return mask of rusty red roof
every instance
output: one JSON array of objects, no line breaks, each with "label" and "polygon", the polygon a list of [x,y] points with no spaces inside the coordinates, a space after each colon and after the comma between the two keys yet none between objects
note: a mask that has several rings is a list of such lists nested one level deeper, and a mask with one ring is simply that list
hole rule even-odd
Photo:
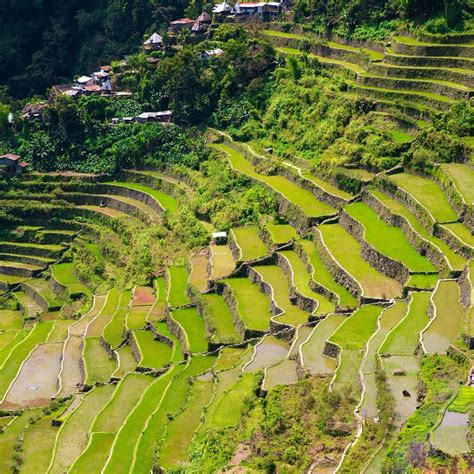
[{"label": "rusty red roof", "polygon": [[9,153],[3,155],[1,155],[0,158],[9,159],[13,161],[16,161],[20,159],[20,156],[15,154]]}]

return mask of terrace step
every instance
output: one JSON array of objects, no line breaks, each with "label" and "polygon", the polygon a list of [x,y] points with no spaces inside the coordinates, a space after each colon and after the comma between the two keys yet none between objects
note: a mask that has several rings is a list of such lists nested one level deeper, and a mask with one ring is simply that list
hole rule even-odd
[{"label": "terrace step", "polygon": [[260,237],[259,229],[255,226],[247,226],[245,227],[232,228],[230,234],[229,245],[236,261],[251,261],[258,260],[269,254],[267,247]]},{"label": "terrace step", "polygon": [[474,59],[457,57],[435,56],[416,56],[399,54],[395,54],[392,52],[386,52],[384,58],[384,63],[390,64],[395,66],[410,67],[430,67],[452,69],[458,69],[471,71],[474,67]]},{"label": "terrace step", "polygon": [[13,261],[0,261],[0,273],[6,275],[13,277],[29,278],[33,277],[45,269],[38,266]]},{"label": "terrace step", "polygon": [[20,242],[8,242],[4,241],[0,243],[0,247],[3,253],[19,254],[24,255],[55,259],[59,258],[62,253],[66,247],[59,245],[51,245],[30,243]]},{"label": "terrace step", "polygon": [[29,265],[37,266],[38,267],[45,268],[49,265],[55,262],[56,260],[48,258],[40,257],[29,256],[24,254],[0,253],[0,262],[5,261],[23,263]]},{"label": "terrace step", "polygon": [[440,44],[423,42],[406,36],[393,36],[391,49],[397,54],[400,54],[418,56],[440,56],[453,57],[474,58],[474,45],[467,45],[461,44],[457,45],[451,44]]},{"label": "terrace step", "polygon": [[25,318],[35,318],[39,315],[44,312],[44,309],[30,296],[26,293],[22,291],[16,291],[12,294],[18,302],[21,311]]},{"label": "terrace step", "polygon": [[75,299],[90,293],[90,289],[78,280],[74,273],[74,265],[71,263],[63,263],[59,264],[51,265],[51,275],[52,277],[50,281],[53,290],[56,294],[67,293],[71,298]]},{"label": "terrace step", "polygon": [[62,305],[58,299],[56,295],[52,290],[48,281],[44,279],[32,279],[21,284],[22,290],[32,298],[36,303],[42,307],[44,311],[56,311],[60,309]]},{"label": "terrace step", "polygon": [[368,70],[372,74],[380,76],[417,79],[421,78],[448,81],[456,84],[460,84],[470,88],[474,88],[474,70],[458,68],[447,68],[423,66],[401,66],[382,62],[380,63],[371,63]]},{"label": "terrace step", "polygon": [[13,287],[28,279],[28,278],[9,275],[5,274],[0,271],[0,291],[7,291]]}]

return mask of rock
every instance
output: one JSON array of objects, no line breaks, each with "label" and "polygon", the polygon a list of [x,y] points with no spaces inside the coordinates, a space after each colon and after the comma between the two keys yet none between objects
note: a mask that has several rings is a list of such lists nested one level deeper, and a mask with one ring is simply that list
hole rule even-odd
[{"label": "rock", "polygon": [[395,376],[402,376],[406,375],[405,371],[402,369],[398,369],[394,370],[392,374]]},{"label": "rock", "polygon": [[410,391],[409,393],[407,390],[403,390],[402,393],[404,397],[411,397]]}]

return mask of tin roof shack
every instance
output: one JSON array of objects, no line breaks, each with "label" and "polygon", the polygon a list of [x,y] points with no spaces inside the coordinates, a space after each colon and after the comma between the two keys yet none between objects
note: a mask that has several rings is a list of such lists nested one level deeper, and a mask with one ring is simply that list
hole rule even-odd
[{"label": "tin roof shack", "polygon": [[44,112],[47,107],[47,103],[42,102],[35,104],[27,104],[22,110],[21,119],[31,121],[36,120],[41,120]]},{"label": "tin roof shack", "polygon": [[84,92],[83,88],[78,86],[73,83],[69,83],[65,84],[53,85],[50,92],[49,99],[49,103],[55,103],[58,96],[62,95],[66,95],[72,97],[76,97],[82,95]]},{"label": "tin roof shack", "polygon": [[238,3],[234,6],[234,10],[237,16],[244,18],[258,18],[265,21],[272,21],[276,19],[282,10],[283,6],[282,2],[278,1],[273,2],[242,2]]},{"label": "tin roof shack", "polygon": [[195,20],[194,20],[187,18],[183,18],[170,22],[170,27],[169,29],[171,34],[177,34],[181,31],[185,29],[191,30],[194,24],[195,24]]},{"label": "tin roof shack", "polygon": [[21,157],[19,155],[8,153],[0,156],[0,173],[9,174],[21,174],[26,171],[27,163],[23,161],[21,161]]},{"label": "tin roof shack", "polygon": [[135,118],[136,121],[140,123],[155,122],[166,123],[170,123],[172,118],[172,111],[161,111],[157,112],[144,112]]},{"label": "tin roof shack", "polygon": [[233,8],[225,1],[221,3],[214,6],[212,10],[213,14],[217,16],[225,16],[229,15],[233,13]]},{"label": "tin roof shack", "polygon": [[227,233],[223,231],[219,231],[221,232],[215,232],[212,234],[212,238],[216,245],[225,245],[227,242]]}]

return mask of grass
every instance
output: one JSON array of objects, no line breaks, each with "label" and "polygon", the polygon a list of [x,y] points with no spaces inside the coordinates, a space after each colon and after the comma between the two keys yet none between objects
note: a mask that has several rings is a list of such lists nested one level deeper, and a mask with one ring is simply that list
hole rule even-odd
[{"label": "grass", "polygon": [[394,199],[379,191],[375,190],[371,190],[371,193],[394,213],[399,215],[405,218],[416,232],[424,239],[429,241],[439,248],[446,258],[453,270],[462,271],[465,265],[466,261],[465,259],[457,254],[442,240],[429,234],[416,217],[403,205]]},{"label": "grass", "polygon": [[437,353],[444,354],[451,344],[457,340],[461,327],[464,314],[464,310],[460,302],[460,292],[456,280],[445,280],[440,282],[432,298],[436,311],[436,316],[429,326],[424,332],[422,338],[427,353],[432,354]]},{"label": "grass", "polygon": [[313,280],[320,285],[336,294],[340,301],[339,305],[343,308],[352,308],[356,307],[358,303],[356,298],[343,286],[336,282],[320,258],[315,245],[313,241],[304,239],[298,242],[306,254],[313,269]]},{"label": "grass", "polygon": [[441,188],[433,180],[408,173],[401,173],[392,175],[388,178],[398,186],[410,194],[420,202],[432,215],[436,222],[440,223],[453,222],[458,220],[457,214],[450,206],[446,196]]},{"label": "grass", "polygon": [[[162,376],[149,385],[141,398],[123,424],[118,433],[112,449],[111,455],[102,473],[129,473],[134,457],[135,448],[141,434],[145,428],[148,420],[159,407],[166,390],[170,384],[174,371],[171,371]],[[131,440],[138,440],[132,443]]]},{"label": "grass", "polygon": [[146,193],[150,195],[159,203],[162,208],[171,212],[176,212],[178,208],[178,204],[175,198],[169,195],[162,192],[146,186],[140,184],[128,182],[127,183],[119,182],[109,182],[104,184],[109,184],[117,186],[121,186],[127,188],[132,189]]},{"label": "grass", "polygon": [[153,306],[132,306],[129,310],[126,317],[126,325],[129,330],[138,330],[144,328],[147,323],[147,317],[152,307]]},{"label": "grass", "polygon": [[274,265],[264,266],[256,267],[256,269],[267,283],[270,284],[273,289],[275,302],[278,307],[286,312],[277,318],[279,322],[285,323],[294,326],[306,323],[311,315],[307,312],[302,310],[297,306],[292,304],[289,298],[289,282],[281,268]]},{"label": "grass", "polygon": [[167,469],[179,462],[184,462],[188,460],[188,446],[192,439],[199,425],[204,408],[212,399],[213,382],[193,381],[190,398],[186,409],[170,422],[165,439],[161,447],[159,461],[162,466]]},{"label": "grass", "polygon": [[474,248],[474,237],[469,229],[463,224],[459,222],[455,222],[457,223],[446,224],[442,225],[451,232],[460,240],[469,247]]},{"label": "grass", "polygon": [[325,181],[311,173],[307,172],[303,172],[302,175],[306,178],[313,182],[327,192],[342,199],[346,200],[350,200],[353,196],[349,193],[345,191],[338,188],[329,182]]},{"label": "grass", "polygon": [[209,356],[193,356],[184,368],[178,368],[180,371],[173,380],[171,385],[165,395],[158,410],[152,416],[149,420],[146,427],[140,434],[137,441],[136,454],[136,461],[132,468],[133,472],[137,474],[149,474],[152,469],[155,459],[154,455],[160,441],[166,432],[169,420],[176,416],[185,407],[189,392],[189,378],[209,370],[216,361],[215,357]]},{"label": "grass", "polygon": [[235,268],[236,264],[233,257],[232,253],[227,245],[211,245],[212,255],[212,273],[211,278],[215,280],[223,278],[229,275]]},{"label": "grass", "polygon": [[240,342],[241,338],[234,324],[233,318],[229,308],[222,296],[214,293],[210,293],[202,296],[208,310],[205,315],[207,329],[213,334],[211,340],[218,343],[231,343]]},{"label": "grass", "polygon": [[359,282],[366,296],[378,298],[389,298],[400,297],[402,293],[402,287],[398,282],[383,275],[374,269],[361,255],[361,247],[358,241],[355,239],[338,224],[331,224],[318,226],[325,244],[335,259],[353,278]]},{"label": "grass", "polygon": [[110,344],[113,349],[119,346],[123,340],[123,336],[122,336],[130,302],[132,297],[131,291],[125,290],[121,292],[120,303],[111,320],[104,329],[103,334],[104,339]]},{"label": "grass", "polygon": [[266,226],[273,242],[276,245],[281,245],[297,239],[298,235],[295,229],[291,225],[287,224],[277,224],[267,223]]},{"label": "grass", "polygon": [[337,365],[336,361],[332,358],[323,355],[323,351],[327,338],[336,331],[340,325],[346,321],[346,317],[339,314],[332,314],[327,317],[316,326],[308,339],[302,346],[301,350],[303,354],[304,367],[313,375],[323,375],[333,373]]},{"label": "grass", "polygon": [[10,352],[3,361],[3,365],[0,367],[2,376],[0,379],[0,400],[4,397],[10,385],[17,375],[22,364],[36,346],[46,341],[54,325],[54,321],[36,323],[34,327],[29,332],[27,336],[19,342],[16,346],[12,347]]},{"label": "grass", "polygon": [[470,386],[464,386],[459,388],[460,390],[457,396],[449,406],[449,410],[452,411],[462,413],[467,413],[471,409],[474,402],[474,387]]},{"label": "grass", "polygon": [[17,291],[12,294],[18,302],[20,306],[23,309],[25,318],[36,318],[40,314],[44,312],[43,308],[31,297],[23,291]]},{"label": "grass", "polygon": [[468,204],[474,204],[474,171],[471,167],[464,164],[456,163],[450,163],[448,164],[442,164],[441,166],[451,177],[453,181],[460,193]]},{"label": "grass", "polygon": [[100,469],[104,465],[106,461],[115,438],[115,433],[97,432],[91,434],[89,443],[86,449],[75,462],[68,472],[72,474],[81,474],[85,472],[92,474],[93,472],[100,473]]},{"label": "grass", "polygon": [[438,278],[438,274],[412,274],[408,280],[405,284],[406,287],[411,288],[424,289],[429,290],[433,289],[436,285]]},{"label": "grass", "polygon": [[251,283],[247,278],[232,278],[224,281],[231,289],[237,302],[237,309],[240,317],[247,329],[266,332],[269,328],[270,310],[270,302],[266,295],[260,291],[256,285]]},{"label": "grass", "polygon": [[269,176],[260,174],[256,172],[254,167],[243,155],[233,148],[224,144],[214,144],[213,147],[222,152],[226,153],[233,168],[238,171],[252,178],[265,183],[296,206],[302,210],[305,215],[313,217],[321,217],[335,214],[336,210],[318,200],[312,193],[304,189],[285,178],[279,175]]},{"label": "grass", "polygon": [[197,353],[206,352],[208,349],[208,342],[206,338],[206,333],[204,320],[197,312],[196,308],[186,308],[173,311],[172,314],[173,319],[181,326],[186,336],[188,344],[188,348],[190,352]]},{"label": "grass", "polygon": [[158,333],[165,336],[173,342],[173,352],[171,362],[175,363],[179,362],[183,360],[183,355],[181,349],[181,345],[178,339],[173,335],[168,330],[166,322],[161,322],[155,323],[155,327]]},{"label": "grass", "polygon": [[259,229],[255,226],[247,226],[243,227],[233,228],[231,231],[235,238],[235,240],[241,250],[241,260],[247,261],[256,260],[267,255],[268,251],[266,246],[259,236]]},{"label": "grass", "polygon": [[110,357],[100,343],[100,337],[86,337],[84,341],[84,350],[83,355],[85,371],[86,375],[85,380],[86,384],[92,385],[98,383],[105,383],[109,381],[113,373],[117,367],[116,359]]},{"label": "grass", "polygon": [[9,356],[14,347],[18,344],[30,334],[26,329],[22,329],[17,331],[13,330],[7,331],[0,333],[0,368],[2,367],[5,361]]},{"label": "grass", "polygon": [[419,343],[419,334],[427,324],[429,320],[427,312],[430,302],[430,293],[419,292],[410,294],[410,302],[407,315],[388,335],[385,341],[380,349],[380,353],[394,355],[413,355]]},{"label": "grass", "polygon": [[168,286],[169,284],[168,295],[168,302],[171,306],[175,308],[181,306],[189,304],[189,299],[186,293],[189,275],[185,267],[171,266],[168,269],[169,279]]},{"label": "grass", "polygon": [[136,368],[137,364],[135,360],[130,345],[125,345],[116,351],[118,356],[119,366],[112,376],[117,377],[123,377],[129,373],[133,372]]},{"label": "grass", "polygon": [[412,272],[435,273],[436,269],[432,263],[425,257],[419,254],[412,246],[405,236],[400,228],[386,224],[369,206],[361,202],[356,202],[346,206],[345,211],[365,228],[364,236],[365,240],[383,254],[392,259],[400,262],[404,265]]},{"label": "grass", "polygon": [[60,309],[61,303],[58,299],[57,295],[53,292],[49,285],[49,282],[43,279],[34,278],[24,284],[31,288],[37,293],[44,299],[48,306],[48,310]]},{"label": "grass", "polygon": [[254,375],[246,373],[242,375],[236,383],[230,387],[222,397],[218,404],[215,408],[210,425],[213,429],[220,429],[237,425],[242,415],[244,408],[246,399],[252,395],[254,380]]},{"label": "grass", "polygon": [[89,294],[90,290],[83,284],[78,280],[74,274],[74,263],[62,263],[60,264],[56,264],[51,266],[51,271],[54,278],[61,284],[67,287],[68,291],[71,295],[84,294]]},{"label": "grass", "polygon": [[306,269],[305,265],[299,258],[295,251],[291,250],[278,252],[287,259],[293,271],[294,283],[299,292],[304,296],[314,299],[318,302],[318,307],[316,313],[319,315],[323,315],[331,313],[335,311],[335,307],[334,303],[330,301],[322,295],[314,292],[311,288],[309,284],[311,276]]},{"label": "grass", "polygon": [[198,291],[202,292],[206,291],[208,284],[208,272],[207,268],[208,264],[208,259],[206,255],[192,255],[190,259],[192,265],[191,272],[189,276],[189,285],[195,287]]},{"label": "grass", "polygon": [[91,432],[110,432],[117,433],[121,427],[126,417],[134,408],[138,402],[141,396],[154,379],[143,374],[131,373],[124,378],[118,385],[113,395],[97,416],[91,428]]},{"label": "grass", "polygon": [[141,354],[141,359],[139,363],[140,366],[154,369],[158,369],[163,367],[170,362],[173,353],[173,349],[164,343],[154,339],[154,334],[150,331],[134,331],[134,336]]},{"label": "grass", "polygon": [[348,349],[344,349],[341,354],[340,359],[335,378],[335,389],[343,391],[346,393],[349,389],[352,395],[359,398],[361,389],[359,379],[359,369],[363,358],[363,354],[361,350]]},{"label": "grass", "polygon": [[384,307],[372,305],[365,305],[360,307],[357,311],[344,322],[328,340],[334,343],[344,349],[355,350],[362,350],[372,334],[376,331],[377,325],[377,321]]},{"label": "grass", "polygon": [[51,474],[64,474],[68,469],[81,454],[88,445],[89,431],[96,416],[107,403],[114,392],[117,386],[107,384],[96,387],[86,395],[80,405],[66,419],[61,426],[56,439],[54,452],[49,472]]},{"label": "grass", "polygon": [[11,330],[19,330],[23,328],[23,318],[22,314],[18,311],[5,309],[0,311],[0,331]]},{"label": "grass", "polygon": [[55,439],[57,434],[58,428],[52,425],[50,417],[45,417],[34,424],[30,424],[24,438],[23,447],[23,463],[21,467],[23,472],[36,473],[46,472],[50,462],[52,449],[53,449]]}]

